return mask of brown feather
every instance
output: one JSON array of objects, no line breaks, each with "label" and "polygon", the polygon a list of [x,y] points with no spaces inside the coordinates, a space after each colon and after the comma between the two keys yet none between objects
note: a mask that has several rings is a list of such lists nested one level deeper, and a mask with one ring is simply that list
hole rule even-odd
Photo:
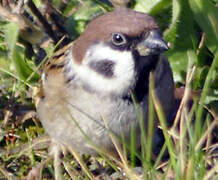
[{"label": "brown feather", "polygon": [[66,57],[68,51],[69,51],[73,44],[73,42],[65,46],[61,49],[60,49],[52,55],[46,63],[43,68],[44,69],[44,73],[46,74],[50,71],[58,69],[63,69],[64,64]]}]

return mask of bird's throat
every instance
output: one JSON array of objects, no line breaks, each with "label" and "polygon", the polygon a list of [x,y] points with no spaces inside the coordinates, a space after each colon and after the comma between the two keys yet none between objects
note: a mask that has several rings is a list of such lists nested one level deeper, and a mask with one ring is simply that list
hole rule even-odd
[{"label": "bird's throat", "polygon": [[133,101],[132,99],[131,92],[134,96],[135,100],[139,103],[143,101],[144,97],[148,95],[149,91],[149,80],[150,72],[154,71],[156,67],[159,60],[159,55],[151,55],[153,56],[141,57],[137,58],[137,61],[141,61],[140,62],[136,62],[136,64],[140,64],[135,67],[137,72],[138,72],[136,76],[136,81],[134,85],[123,97],[123,99],[124,99],[131,102]]}]

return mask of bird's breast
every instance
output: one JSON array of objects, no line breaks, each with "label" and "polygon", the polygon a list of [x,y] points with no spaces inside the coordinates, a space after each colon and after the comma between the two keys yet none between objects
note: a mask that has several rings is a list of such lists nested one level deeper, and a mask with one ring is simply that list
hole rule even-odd
[{"label": "bird's breast", "polygon": [[138,126],[138,121],[137,116],[134,105],[126,101],[121,98],[115,98],[100,96],[94,93],[85,90],[81,87],[76,87],[68,86],[65,92],[59,94],[55,96],[45,95],[44,99],[40,100],[38,111],[41,121],[44,127],[51,137],[52,137],[60,142],[72,146],[76,150],[82,153],[91,153],[95,152],[90,148],[90,140],[95,144],[106,149],[114,149],[110,137],[109,133],[113,133],[116,135],[121,136],[122,132],[128,139],[130,135],[131,126]]}]

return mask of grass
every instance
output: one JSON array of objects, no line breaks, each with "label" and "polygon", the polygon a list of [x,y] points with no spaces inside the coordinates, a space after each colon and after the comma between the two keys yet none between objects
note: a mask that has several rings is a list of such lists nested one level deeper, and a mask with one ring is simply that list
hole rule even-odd
[{"label": "grass", "polygon": [[[200,179],[205,180],[218,179],[218,113],[217,109],[218,105],[217,87],[218,77],[217,29],[215,1],[207,1],[206,9],[202,0],[186,1],[161,1],[162,5],[157,2],[152,6],[149,12],[158,19],[166,38],[172,47],[167,55],[172,66],[177,88],[184,85],[184,95],[181,101],[172,126],[168,127],[162,108],[154,90],[154,82],[150,76],[149,113],[148,132],[141,124],[142,138],[142,144],[140,152],[136,151],[135,144],[135,133],[133,129],[129,148],[123,138],[123,147],[118,144],[118,139],[110,132],[110,136],[116,148],[118,158],[98,148],[100,157],[92,157],[87,155],[80,157],[77,152],[71,150],[70,154],[65,153],[63,158],[56,151],[53,161],[48,154],[48,145],[50,141],[44,134],[44,130],[35,113],[35,91],[39,87],[37,71],[42,67],[33,63],[34,58],[27,58],[24,46],[18,42],[19,29],[15,24],[8,26],[5,21],[1,21],[0,28],[0,144],[0,179],[17,179],[24,178],[32,168],[40,164],[39,179],[93,179],[97,177],[105,179],[171,179]],[[103,10],[111,9],[110,5],[96,1],[84,1],[83,5],[72,1],[71,8],[66,8],[64,13],[70,20],[74,19],[75,27],[65,24],[71,33],[82,32],[85,24],[90,17],[90,13],[95,14]],[[153,156],[152,147],[152,135],[155,129],[154,124],[154,112],[156,112],[159,119],[159,125],[163,132],[165,141],[161,151],[156,157]],[[50,44],[44,48],[50,56],[55,46]],[[140,8],[143,12],[143,3],[139,0],[132,7]],[[169,153],[169,159],[163,158],[166,148]],[[137,112],[139,121],[142,125],[141,112]],[[185,28],[189,24],[188,38]],[[194,16],[182,16],[191,12]],[[190,96],[194,98],[190,107]],[[206,34],[206,40],[201,40],[204,34]],[[197,98],[193,93],[199,92]],[[167,18],[168,25],[163,17]],[[204,33],[196,35],[199,31]],[[89,8],[89,13],[85,12]],[[172,14],[167,13],[172,10]],[[6,46],[10,42],[10,46]]]}]

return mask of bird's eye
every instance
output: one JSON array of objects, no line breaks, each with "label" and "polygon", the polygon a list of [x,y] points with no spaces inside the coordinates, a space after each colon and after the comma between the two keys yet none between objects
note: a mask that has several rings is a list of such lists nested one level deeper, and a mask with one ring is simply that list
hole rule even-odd
[{"label": "bird's eye", "polygon": [[126,39],[125,39],[124,35],[123,35],[119,33],[113,33],[112,36],[112,40],[113,44],[118,46],[121,45],[125,44],[126,43]]}]

